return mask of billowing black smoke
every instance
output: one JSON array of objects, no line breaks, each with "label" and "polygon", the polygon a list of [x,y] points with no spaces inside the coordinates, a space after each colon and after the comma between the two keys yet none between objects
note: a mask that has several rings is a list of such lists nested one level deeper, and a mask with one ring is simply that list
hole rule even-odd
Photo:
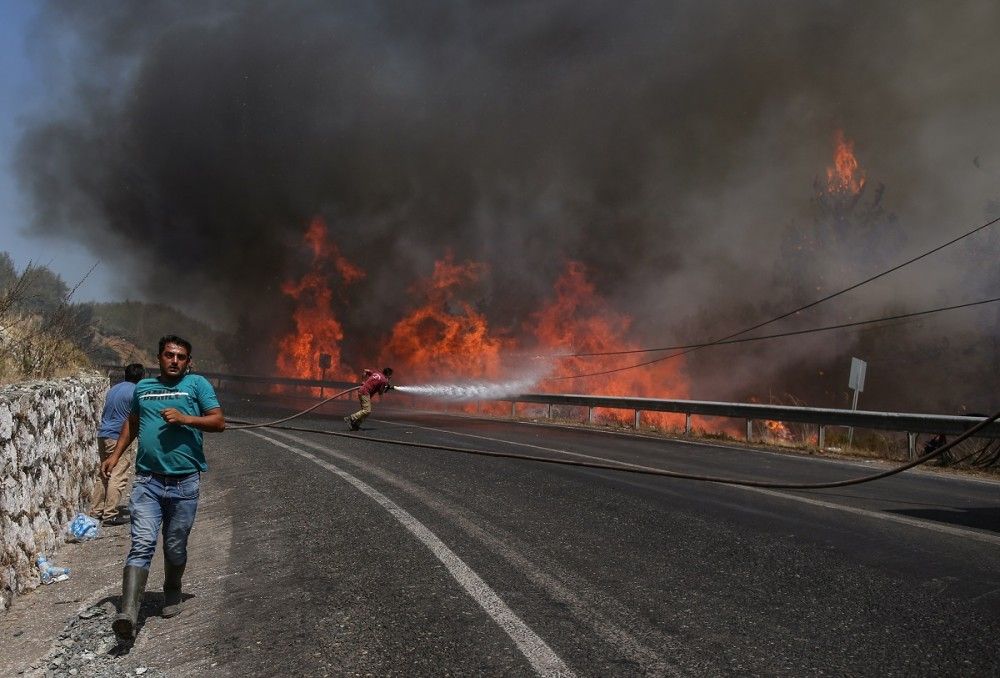
[{"label": "billowing black smoke", "polygon": [[[568,259],[585,262],[599,291],[635,318],[636,335],[646,345],[716,337],[854,280],[983,219],[987,201],[1000,197],[1000,141],[995,133],[1000,104],[990,82],[1000,70],[1000,52],[989,27],[1000,25],[997,3],[793,2],[362,2],[173,2],[52,3],[42,15],[36,49],[53,84],[50,104],[24,135],[18,167],[37,211],[34,230],[73,238],[99,252],[131,294],[209,314],[240,333],[231,355],[243,370],[268,371],[275,338],[287,330],[291,310],[280,284],[308,266],[301,236],[312,216],[323,215],[341,252],[369,273],[347,300],[345,358],[357,366],[379,353],[376,344],[407,305],[407,288],[445,254],[490,263],[491,275],[476,302],[498,327],[517,328],[546,295]],[[835,368],[858,339],[842,335],[700,357],[690,363],[696,396],[718,398],[812,383],[818,359]],[[799,320],[803,325],[970,300],[1000,283],[965,266],[944,257]],[[853,139],[869,180],[863,202],[877,210],[859,238],[818,209],[816,181],[823,182],[837,128]],[[795,233],[846,230],[837,243],[797,249]],[[965,318],[956,332],[967,340],[983,336],[981,318]],[[939,340],[944,321],[913,330]],[[906,396],[897,408],[937,401]]]}]

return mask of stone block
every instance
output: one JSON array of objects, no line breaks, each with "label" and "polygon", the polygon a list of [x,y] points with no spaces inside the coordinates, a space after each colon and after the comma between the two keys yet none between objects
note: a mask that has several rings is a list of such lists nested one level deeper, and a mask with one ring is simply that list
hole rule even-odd
[{"label": "stone block", "polygon": [[9,405],[5,404],[0,404],[0,443],[10,441],[14,428],[13,416]]}]

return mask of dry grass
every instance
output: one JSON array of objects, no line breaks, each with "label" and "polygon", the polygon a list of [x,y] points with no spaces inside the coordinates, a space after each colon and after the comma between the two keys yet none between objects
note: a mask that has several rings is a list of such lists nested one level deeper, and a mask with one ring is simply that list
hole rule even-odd
[{"label": "dry grass", "polygon": [[7,326],[0,326],[0,346],[4,347],[0,355],[0,383],[8,383],[25,380],[58,377],[77,373],[91,365],[89,359],[71,340],[46,324],[42,317],[35,315],[16,315],[11,317],[12,323]]},{"label": "dry grass", "polygon": [[12,280],[0,293],[0,385],[30,379],[42,379],[76,374],[92,365],[80,347],[81,339],[89,333],[90,327],[69,301],[76,288],[60,295],[58,302],[40,311],[31,311],[31,291],[39,269],[29,264],[23,272]]}]

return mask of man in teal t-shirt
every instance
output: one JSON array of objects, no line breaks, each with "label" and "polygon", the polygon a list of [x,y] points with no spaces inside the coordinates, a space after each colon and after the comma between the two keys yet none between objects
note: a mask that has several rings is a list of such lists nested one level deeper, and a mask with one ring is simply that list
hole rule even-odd
[{"label": "man in teal t-shirt", "polygon": [[123,572],[123,594],[121,611],[112,624],[119,638],[134,640],[139,607],[161,526],[163,534],[165,579],[163,617],[171,617],[180,612],[181,580],[187,561],[187,541],[197,510],[201,473],[207,470],[202,443],[202,432],[221,432],[225,427],[224,417],[212,385],[202,376],[188,374],[191,356],[191,343],[171,334],[160,339],[158,350],[160,377],[139,381],[133,394],[131,412],[123,427],[115,449],[102,466],[102,473],[109,474],[128,445],[138,436],[139,442],[131,501],[131,545]]},{"label": "man in teal t-shirt", "polygon": [[198,428],[170,424],[161,413],[169,407],[181,414],[196,417],[220,407],[213,388],[205,378],[199,375],[185,374],[176,380],[144,379],[137,384],[132,397],[132,411],[139,412],[139,449],[136,461],[136,471],[140,473],[156,473],[168,475],[181,475],[208,471],[202,445],[202,433]]}]

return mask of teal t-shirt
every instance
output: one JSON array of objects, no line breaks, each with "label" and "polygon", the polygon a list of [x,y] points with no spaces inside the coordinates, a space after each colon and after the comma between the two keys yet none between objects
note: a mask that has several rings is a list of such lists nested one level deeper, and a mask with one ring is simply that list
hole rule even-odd
[{"label": "teal t-shirt", "polygon": [[202,432],[194,427],[166,423],[160,414],[164,409],[172,407],[187,415],[200,416],[220,406],[212,385],[203,376],[188,374],[173,382],[156,378],[143,379],[136,385],[132,401],[132,412],[137,412],[139,417],[138,451],[136,462],[136,472],[157,473],[177,475],[208,471],[203,451]]}]

